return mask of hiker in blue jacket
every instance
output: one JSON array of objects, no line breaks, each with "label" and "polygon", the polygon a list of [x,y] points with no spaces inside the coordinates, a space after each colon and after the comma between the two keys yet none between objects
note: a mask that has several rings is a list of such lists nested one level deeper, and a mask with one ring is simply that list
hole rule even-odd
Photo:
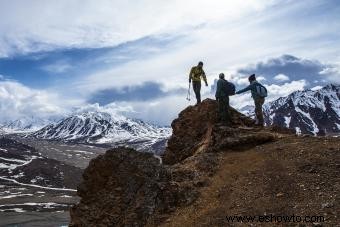
[{"label": "hiker in blue jacket", "polygon": [[255,74],[252,74],[248,79],[250,83],[250,85],[243,89],[236,92],[236,94],[240,94],[246,92],[250,90],[251,92],[251,94],[255,104],[255,108],[256,120],[257,120],[256,125],[263,127],[264,123],[264,121],[262,107],[265,101],[265,97],[267,97],[267,89],[261,84],[256,80]]},{"label": "hiker in blue jacket", "polygon": [[231,123],[231,119],[229,111],[229,96],[234,95],[235,93],[235,86],[231,83],[226,80],[225,81],[225,77],[223,73],[219,73],[219,79],[217,82],[217,87],[215,95],[215,97],[218,103],[218,107],[219,117],[221,122],[226,125]]}]

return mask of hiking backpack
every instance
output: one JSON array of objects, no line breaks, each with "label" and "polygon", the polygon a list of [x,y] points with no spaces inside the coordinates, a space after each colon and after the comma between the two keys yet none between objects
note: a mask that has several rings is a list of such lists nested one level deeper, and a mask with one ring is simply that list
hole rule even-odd
[{"label": "hiking backpack", "polygon": [[222,88],[224,94],[228,96],[234,95],[235,93],[235,85],[232,83],[225,80],[224,79],[225,83],[226,82],[224,87],[223,85],[223,90]]},{"label": "hiking backpack", "polygon": [[263,97],[261,98],[267,97],[268,93],[267,95],[267,91],[266,87],[259,83],[258,83],[254,86],[256,86],[256,92],[258,96]]},{"label": "hiking backpack", "polygon": [[228,96],[235,95],[236,89],[235,90],[235,85],[233,83],[229,82],[227,82],[227,92]]}]

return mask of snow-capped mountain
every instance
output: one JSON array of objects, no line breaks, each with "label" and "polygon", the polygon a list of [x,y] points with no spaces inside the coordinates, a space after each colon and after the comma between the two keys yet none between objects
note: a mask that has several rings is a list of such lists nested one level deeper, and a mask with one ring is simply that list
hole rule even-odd
[{"label": "snow-capped mountain", "polygon": [[90,111],[72,115],[56,123],[48,125],[38,131],[33,133],[32,136],[41,139],[59,140],[102,144],[106,143],[113,144],[121,144],[125,145],[130,144],[143,144],[143,147],[147,147],[167,138],[171,135],[171,129],[167,127],[160,127],[146,123],[140,120],[131,119],[121,115],[108,112]]},{"label": "snow-capped mountain", "polygon": [[33,132],[38,130],[58,120],[50,119],[44,119],[31,116],[32,117],[24,117],[16,120],[8,121],[3,122],[0,126],[0,131],[3,133],[22,133]]},{"label": "snow-capped mountain", "polygon": [[340,134],[340,86],[331,84],[315,91],[311,90],[298,91],[294,92],[286,97],[282,97],[276,100],[264,105],[264,109],[265,123],[268,125],[277,125],[290,128],[295,129],[297,133],[317,135],[325,135]]},{"label": "snow-capped mountain", "polygon": [[241,112],[241,113],[245,115],[254,119],[255,117],[255,110],[254,112],[255,106],[251,105],[247,105],[238,110]]}]

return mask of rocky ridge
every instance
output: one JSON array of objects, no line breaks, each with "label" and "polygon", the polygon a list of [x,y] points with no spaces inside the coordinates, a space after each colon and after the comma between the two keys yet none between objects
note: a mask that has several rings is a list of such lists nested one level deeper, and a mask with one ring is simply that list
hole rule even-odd
[{"label": "rocky ridge", "polygon": [[[217,110],[217,101],[207,99],[197,106],[190,106],[181,112],[178,117],[172,124],[173,132],[162,159],[149,153],[139,153],[127,148],[116,148],[92,160],[83,175],[83,181],[78,187],[78,193],[82,200],[71,209],[71,226],[216,226],[234,226],[227,222],[226,215],[267,214],[316,213],[329,212],[327,218],[328,223],[336,223],[339,202],[334,195],[339,188],[340,183],[336,176],[339,172],[337,159],[328,160],[332,156],[339,156],[340,150],[335,148],[340,142],[334,138],[324,139],[309,137],[299,138],[289,130],[276,127],[262,129],[254,127],[254,121],[232,109],[232,127],[219,124],[216,114]],[[320,189],[320,205],[314,208],[308,204],[313,193],[304,182]],[[334,183],[332,187],[322,189],[322,181],[329,178]],[[300,149],[308,139],[312,147],[308,150],[302,149],[294,152],[293,148]],[[331,204],[332,210],[324,208],[327,202]],[[335,198],[328,202],[330,194]],[[322,165],[328,161],[332,162],[328,165]],[[325,153],[319,153],[321,148]],[[328,176],[323,174],[328,171]]]}]

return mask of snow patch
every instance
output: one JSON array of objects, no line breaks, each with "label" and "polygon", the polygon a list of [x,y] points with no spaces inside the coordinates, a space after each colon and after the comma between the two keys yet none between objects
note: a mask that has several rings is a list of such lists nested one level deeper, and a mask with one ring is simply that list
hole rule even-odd
[{"label": "snow patch", "polygon": [[295,127],[295,130],[297,135],[301,135],[301,129],[299,127]]},{"label": "snow patch", "polygon": [[9,212],[10,211],[20,213],[27,212],[25,211],[21,208],[12,208],[10,209],[0,209],[0,212]]},{"label": "snow patch", "polygon": [[288,127],[289,127],[291,120],[291,116],[287,117],[284,117],[285,121],[285,125]]},{"label": "snow patch", "polygon": [[15,194],[15,195],[1,196],[0,195],[0,200],[3,199],[13,198],[18,197],[29,196],[33,196],[33,194]]},{"label": "snow patch", "polygon": [[59,191],[70,191],[75,192],[78,190],[73,189],[61,188],[57,188],[41,186],[32,184],[29,184],[21,183],[15,180],[6,178],[4,177],[0,177],[0,179],[12,182],[13,183],[24,186],[32,187],[37,188],[52,190]]}]

